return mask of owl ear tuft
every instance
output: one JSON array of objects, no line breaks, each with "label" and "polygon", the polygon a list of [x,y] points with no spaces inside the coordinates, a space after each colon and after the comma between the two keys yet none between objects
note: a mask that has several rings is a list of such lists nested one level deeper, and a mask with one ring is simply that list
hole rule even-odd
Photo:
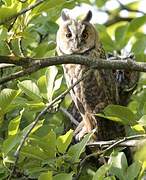
[{"label": "owl ear tuft", "polygon": [[61,15],[63,21],[66,21],[70,19],[69,15],[67,14],[66,13],[64,10],[62,10]]},{"label": "owl ear tuft", "polygon": [[92,14],[91,10],[89,10],[85,17],[82,21],[84,21],[89,22],[92,18]]}]

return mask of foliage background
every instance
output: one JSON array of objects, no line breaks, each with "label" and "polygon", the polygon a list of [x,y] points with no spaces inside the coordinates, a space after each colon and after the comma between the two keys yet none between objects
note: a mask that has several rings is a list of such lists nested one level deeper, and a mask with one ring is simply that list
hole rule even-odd
[{"label": "foliage background", "polygon": [[[109,1],[105,0],[80,0],[76,1],[72,0],[46,0],[42,1],[32,0],[0,0],[0,56],[6,56],[23,57],[42,58],[55,56],[55,49],[56,45],[55,40],[56,34],[58,27],[57,21],[63,8],[73,9],[76,6],[89,5],[96,12],[102,12],[107,18],[103,24],[98,24],[98,17],[95,26],[99,33],[105,49],[108,52],[120,54],[127,51],[133,52],[137,61],[146,61],[146,57],[145,53],[146,47],[146,35],[144,30],[144,26],[146,21],[146,12],[140,12],[139,7],[142,0],[132,1],[124,5],[117,1],[113,1],[113,3],[119,3],[117,7],[113,9],[108,5]],[[18,81],[14,80],[8,83],[1,85],[0,102],[0,179],[8,179],[15,161],[14,153],[18,146],[22,137],[26,132],[34,120],[38,113],[42,111],[45,106],[66,89],[66,84],[63,75],[62,66],[52,66],[43,69],[19,79]],[[73,130],[67,130],[70,125],[70,121],[63,112],[59,110],[57,104],[53,107],[59,111],[49,112],[42,117],[37,125],[33,130],[22,148],[17,167],[12,179],[33,179],[46,180],[71,179],[79,174],[78,169],[78,165],[84,157],[85,147],[92,134],[88,134],[80,143],[73,145],[71,143],[73,136]],[[109,163],[97,168],[96,163],[87,162],[81,171],[80,179],[100,179],[113,180],[117,178],[124,180],[128,180],[141,179],[144,175],[144,171],[146,167],[146,147],[144,144],[143,147],[137,150],[133,164],[128,167],[126,158],[123,152],[117,152],[120,150],[115,150],[111,153]],[[145,134],[146,126],[146,79],[145,74],[141,74],[140,80],[137,89],[132,96],[131,101],[128,107],[114,106],[110,106],[105,109],[105,115],[111,116],[127,126],[127,135]],[[0,64],[0,76],[3,77],[19,70],[21,67],[4,67],[5,64]],[[66,110],[72,101],[68,94],[61,105]],[[41,2],[38,6],[20,15],[23,10],[37,2]],[[123,10],[127,12],[125,16],[122,15]]]}]

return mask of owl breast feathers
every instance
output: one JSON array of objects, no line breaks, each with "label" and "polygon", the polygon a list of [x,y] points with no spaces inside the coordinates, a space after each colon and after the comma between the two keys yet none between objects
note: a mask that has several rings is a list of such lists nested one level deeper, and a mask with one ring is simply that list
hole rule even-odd
[{"label": "owl breast feathers", "polygon": [[[115,73],[112,72],[112,70],[97,70],[93,69],[95,70],[90,70],[90,72],[79,84],[74,87],[70,93],[73,100],[81,116],[82,116],[83,124],[82,130],[76,135],[77,139],[81,139],[85,134],[93,130],[91,129],[97,128],[96,135],[96,139],[101,140],[112,139],[120,136],[124,136],[125,132],[123,127],[115,122],[99,118],[94,114],[100,113],[107,105],[112,104],[120,104],[120,95],[118,90],[119,86],[117,82],[116,83]],[[91,59],[100,58],[106,59],[106,56],[97,32],[93,25],[90,22],[92,15],[91,11],[89,11],[83,20],[79,21],[71,18],[63,12],[61,16],[62,18],[62,22],[57,33],[57,51],[58,55],[70,55],[77,54],[87,56]],[[63,66],[65,76],[68,87],[72,85],[80,78],[81,78],[84,73],[89,70],[89,67],[82,65],[68,64]]]}]

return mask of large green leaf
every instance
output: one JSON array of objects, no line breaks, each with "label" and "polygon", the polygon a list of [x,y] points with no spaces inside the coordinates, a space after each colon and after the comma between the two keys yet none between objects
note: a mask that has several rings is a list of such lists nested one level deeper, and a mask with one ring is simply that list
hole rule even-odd
[{"label": "large green leaf", "polygon": [[44,152],[46,156],[47,155],[48,158],[55,158],[56,154],[56,135],[52,129],[45,137],[40,138],[37,136],[31,136],[30,139],[31,143],[35,145],[35,146],[39,146]]},{"label": "large green leaf", "polygon": [[52,50],[55,49],[56,45],[54,41],[49,41],[51,42],[44,42],[40,44],[34,49],[34,53],[35,53],[34,57],[39,58],[46,57],[46,54],[47,52]]},{"label": "large green leaf", "polygon": [[113,50],[117,49],[116,48],[115,45],[113,41],[107,32],[105,26],[98,24],[97,23],[96,28],[98,31],[100,35],[100,38],[102,42],[105,49],[105,50],[113,52]]},{"label": "large green leaf", "polygon": [[122,152],[114,152],[110,157],[108,164],[109,164],[111,165],[110,172],[120,179],[121,180],[125,180],[126,171],[128,167],[127,160],[125,154]]},{"label": "large green leaf", "polygon": [[108,164],[106,164],[102,166],[96,171],[95,175],[94,175],[92,180],[103,180],[110,167],[110,165]]},{"label": "large green leaf", "polygon": [[68,147],[72,140],[73,134],[73,130],[69,130],[66,134],[58,137],[57,140],[57,147],[59,152],[61,153],[65,153]]},{"label": "large green leaf", "polygon": [[127,25],[122,25],[117,28],[115,32],[115,36],[116,46],[116,50],[118,51],[122,49],[127,43],[129,39],[128,35],[127,37],[127,33],[129,25],[130,24],[125,24]]},{"label": "large green leaf", "polygon": [[3,152],[5,156],[19,143],[22,137],[21,135],[17,134],[16,135],[8,137],[8,139],[6,139],[3,143],[2,150],[2,154]]},{"label": "large green leaf", "polygon": [[9,107],[12,102],[17,96],[19,93],[18,91],[10,89],[3,89],[0,93],[0,115],[1,115],[5,113],[9,110]]},{"label": "large green leaf", "polygon": [[84,152],[85,147],[94,133],[92,132],[86,135],[85,136],[81,141],[81,142],[78,143],[70,147],[68,151],[68,155],[71,156],[71,157],[73,161],[74,162],[78,162],[81,154]]},{"label": "large green leaf", "polygon": [[51,9],[53,7],[55,7],[63,4],[64,2],[65,4],[65,0],[57,0],[57,4],[56,1],[52,0],[47,1],[49,0],[45,1],[44,3],[41,3],[43,4],[39,6],[34,9],[33,12],[34,14],[37,13]]},{"label": "large green leaf", "polygon": [[100,7],[104,6],[104,4],[105,4],[107,0],[97,0],[96,3],[97,6]]},{"label": "large green leaf", "polygon": [[146,61],[146,57],[145,53],[146,47],[146,35],[144,35],[142,36],[140,37],[142,38],[138,38],[136,42],[133,44],[132,49],[132,53],[133,51],[136,57],[137,61]]},{"label": "large green leaf", "polygon": [[37,84],[39,88],[41,94],[46,100],[47,98],[47,87],[46,76],[44,75],[42,76],[38,79]]},{"label": "large green leaf", "polygon": [[126,180],[136,180],[134,179],[138,178],[138,176],[142,167],[142,164],[140,162],[136,161],[134,162],[128,167],[126,176]]},{"label": "large green leaf", "polygon": [[52,100],[53,92],[54,85],[56,76],[57,76],[58,70],[56,66],[51,66],[51,68],[50,66],[46,72],[47,84],[47,96],[49,101],[51,101]]},{"label": "large green leaf", "polygon": [[19,113],[21,114],[15,117],[15,118],[11,120],[8,126],[8,135],[11,136],[16,135],[18,131],[19,127],[20,121],[22,117],[23,110]]},{"label": "large green leaf", "polygon": [[72,177],[73,173],[68,173],[70,174],[64,173],[60,173],[60,174],[53,176],[53,180],[72,180]]},{"label": "large green leaf", "polygon": [[135,118],[135,116],[133,112],[127,107],[122,106],[118,105],[108,105],[104,110],[105,118],[112,120],[113,117],[113,121],[118,121],[124,124],[134,124],[136,123]]},{"label": "large green leaf", "polygon": [[128,30],[129,33],[133,33],[137,31],[141,26],[145,24],[146,20],[146,15],[144,16],[133,19],[130,23]]},{"label": "large green leaf", "polygon": [[39,89],[35,82],[34,82],[31,80],[25,80],[23,81],[18,83],[18,87],[29,97],[34,100],[39,101],[41,101],[42,100]]},{"label": "large green leaf", "polygon": [[27,145],[24,147],[23,148],[21,151],[22,155],[26,156],[27,157],[36,159],[41,160],[46,160],[48,158],[46,154],[43,152],[41,148],[32,146],[33,145]]},{"label": "large green leaf", "polygon": [[7,28],[3,27],[1,27],[0,30],[0,42],[2,40],[6,40],[7,38],[7,32],[8,32]]},{"label": "large green leaf", "polygon": [[2,40],[0,42],[0,55],[10,55],[11,53],[9,48],[6,42]]},{"label": "large green leaf", "polygon": [[49,171],[46,173],[41,173],[38,179],[39,180],[52,180],[52,173],[53,172]]}]

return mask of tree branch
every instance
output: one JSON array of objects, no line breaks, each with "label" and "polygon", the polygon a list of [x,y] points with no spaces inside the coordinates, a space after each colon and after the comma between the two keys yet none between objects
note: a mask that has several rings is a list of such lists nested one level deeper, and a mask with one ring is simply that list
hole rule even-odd
[{"label": "tree branch", "polygon": [[103,24],[108,27],[116,23],[123,21],[129,22],[133,20],[133,18],[129,17],[123,17],[118,16],[114,17]]},{"label": "tree branch", "polygon": [[[119,140],[104,141],[103,140],[101,144],[99,140],[99,142],[96,142],[95,141],[95,145],[99,146],[103,144],[110,144],[110,146],[109,146],[104,150],[95,152],[86,156],[81,162],[80,160],[80,163],[78,167],[78,173],[75,179],[75,180],[79,179],[79,177],[84,166],[87,160],[92,157],[98,157],[105,154],[107,151],[111,150],[125,142],[132,140],[139,141],[137,140],[138,138],[141,145],[142,143],[146,142],[146,134],[138,134],[140,135],[135,135],[127,137],[125,137]],[[87,144],[87,146],[90,145],[89,146],[93,144],[94,144],[94,143],[91,143],[91,144]],[[140,140],[144,139],[143,140],[143,141]]]},{"label": "tree branch", "polygon": [[2,25],[7,22],[12,20],[13,19],[14,19],[21,15],[26,13],[26,12],[31,10],[38,6],[39,5],[45,1],[43,0],[37,0],[39,1],[35,1],[37,2],[33,4],[26,8],[21,10],[21,11],[16,14],[14,14],[14,15],[0,21],[0,25]]},{"label": "tree branch", "polygon": [[137,9],[133,9],[129,8],[126,4],[121,3],[120,0],[117,0],[117,1],[121,7],[122,10],[126,10],[131,12],[140,13],[144,15],[146,15],[146,13],[142,11]]},{"label": "tree branch", "polygon": [[60,111],[64,113],[70,120],[71,122],[77,126],[79,125],[79,123],[69,112],[65,109],[66,108],[60,107]]},{"label": "tree branch", "polygon": [[[15,60],[14,61],[14,57],[6,57],[2,59],[0,58],[0,62],[3,63],[4,63],[26,66],[24,67],[28,66],[27,68],[0,79],[0,84],[2,84],[12,80],[17,79],[26,75],[28,75],[37,71],[43,68],[54,65],[69,64],[80,64],[97,69],[124,69],[129,71],[133,71],[146,72],[146,63],[142,63],[136,62],[130,58],[129,58],[122,60],[115,60],[95,59],[91,59],[87,57],[83,56],[75,55],[68,55],[66,56],[59,56],[41,59],[22,58],[18,58]],[[22,63],[21,61],[22,59]]]}]

